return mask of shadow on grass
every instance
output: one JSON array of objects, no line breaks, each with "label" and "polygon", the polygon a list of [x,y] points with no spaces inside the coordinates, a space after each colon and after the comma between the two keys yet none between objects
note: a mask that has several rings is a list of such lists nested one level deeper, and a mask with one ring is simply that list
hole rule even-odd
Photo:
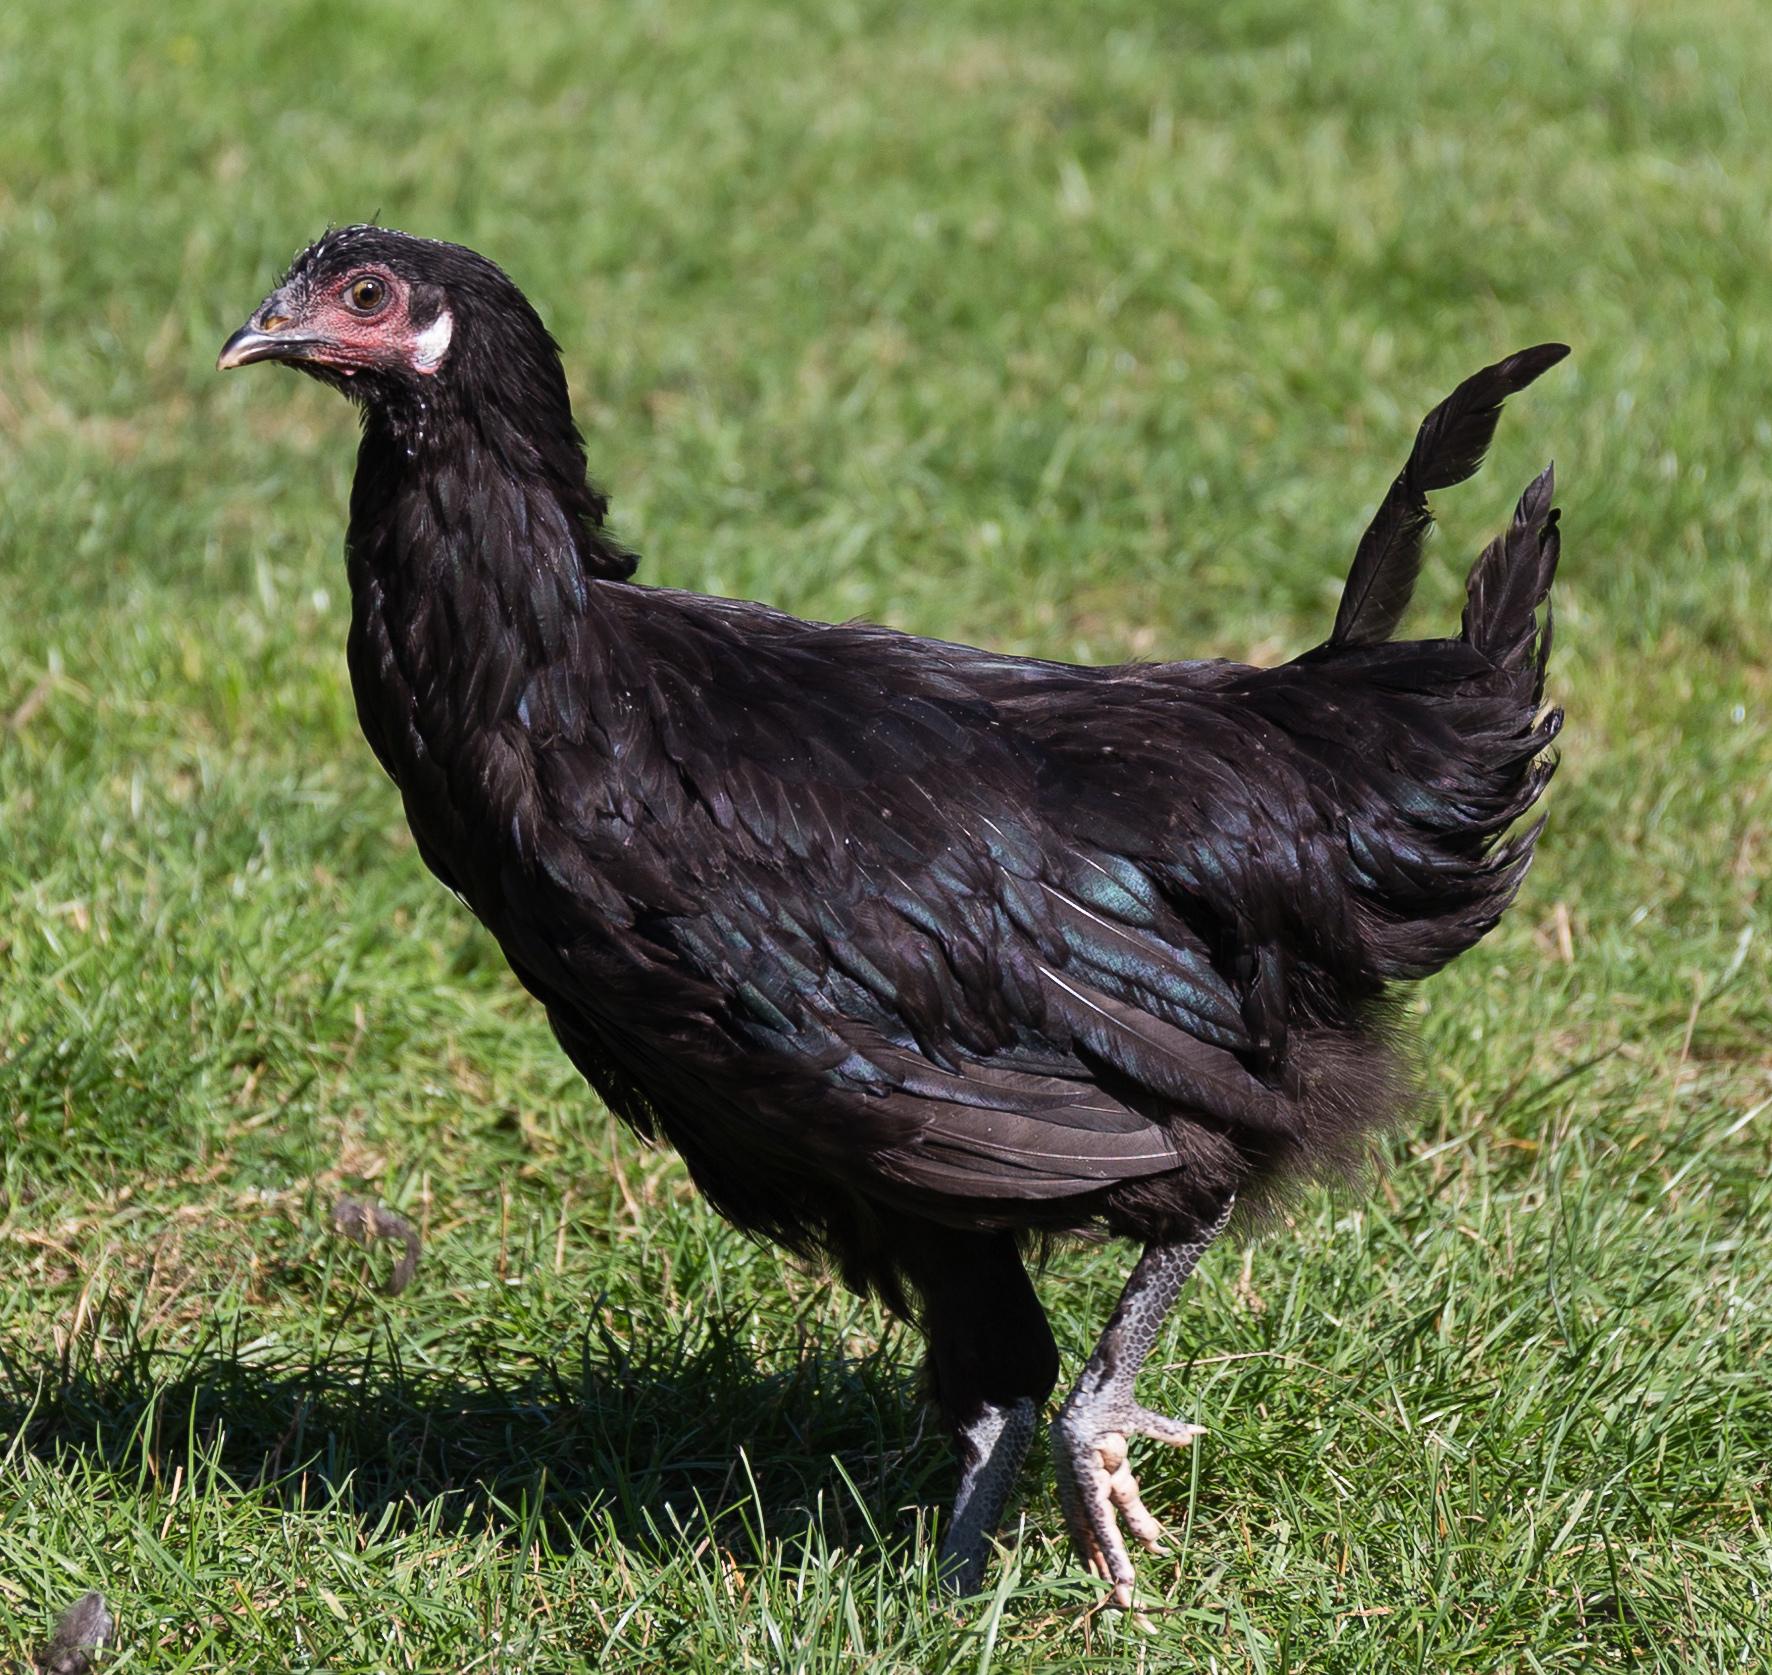
[{"label": "shadow on grass", "polygon": [[103,1359],[27,1365],[0,1350],[0,1452],[20,1448],[63,1466],[76,1458],[133,1486],[146,1476],[168,1481],[179,1466],[200,1490],[220,1471],[219,1492],[268,1496],[292,1507],[337,1503],[377,1528],[389,1521],[443,1529],[515,1527],[594,1542],[605,1532],[653,1554],[709,1534],[741,1560],[812,1529],[849,1550],[895,1544],[913,1532],[917,1509],[948,1494],[946,1448],[920,1425],[921,1409],[899,1363],[880,1354],[857,1362],[804,1342],[790,1367],[760,1370],[743,1350],[742,1321],[724,1320],[622,1342],[593,1327],[567,1357],[525,1359],[463,1343],[448,1370],[406,1365],[392,1340],[377,1335],[353,1357],[269,1358],[261,1347],[213,1341],[175,1352],[138,1340],[106,1343]]}]

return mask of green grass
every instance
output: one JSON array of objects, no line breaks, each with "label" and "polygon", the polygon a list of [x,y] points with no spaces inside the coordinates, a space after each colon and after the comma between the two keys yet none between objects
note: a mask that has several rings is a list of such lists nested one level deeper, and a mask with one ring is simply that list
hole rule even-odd
[{"label": "green grass", "polygon": [[[13,2],[0,15],[0,1651],[22,1657],[87,1587],[112,1599],[128,1670],[1386,1671],[1767,1668],[1772,1640],[1772,948],[1763,883],[1772,860],[1771,14],[1751,0],[1225,0],[1224,5],[736,4],[229,7]],[[951,1486],[941,1444],[915,1404],[916,1341],[865,1306],[737,1238],[587,1096],[485,938],[426,876],[356,729],[343,666],[342,526],[353,427],[337,398],[281,373],[215,377],[212,356],[300,242],[377,209],[394,224],[475,244],[510,267],[563,341],[594,461],[650,579],[1061,657],[1294,653],[1323,633],[1357,533],[1427,406],[1478,363],[1558,335],[1578,356],[1514,406],[1485,476],[1449,497],[1415,617],[1425,633],[1453,620],[1464,561],[1553,451],[1567,515],[1553,688],[1571,715],[1538,868],[1502,930],[1421,995],[1431,1101],[1370,1196],[1307,1198],[1286,1229],[1208,1260],[1151,1369],[1146,1395],[1212,1427],[1192,1455],[1146,1458],[1152,1504],[1186,1531],[1178,1556],[1142,1567],[1157,1633],[1081,1612],[1098,1592],[1069,1562],[1041,1453],[993,1599],[958,1614],[932,1588],[923,1517]],[[397,1300],[325,1221],[342,1187],[378,1195],[424,1227],[425,1262]],[[1113,1247],[1058,1256],[1041,1283],[1069,1364],[1087,1352],[1129,1258]]]}]

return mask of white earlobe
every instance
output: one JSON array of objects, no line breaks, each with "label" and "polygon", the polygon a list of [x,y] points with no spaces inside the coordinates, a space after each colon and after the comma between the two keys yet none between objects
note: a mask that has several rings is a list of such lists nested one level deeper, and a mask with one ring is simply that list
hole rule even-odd
[{"label": "white earlobe", "polygon": [[434,373],[441,365],[449,349],[453,332],[453,320],[449,310],[441,310],[436,319],[415,338],[413,366],[416,371],[427,374]]}]

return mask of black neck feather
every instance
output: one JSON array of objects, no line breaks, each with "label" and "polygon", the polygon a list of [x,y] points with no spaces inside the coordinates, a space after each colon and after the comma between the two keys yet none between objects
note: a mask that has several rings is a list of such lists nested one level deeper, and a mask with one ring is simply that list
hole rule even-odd
[{"label": "black neck feather", "polygon": [[569,701],[546,697],[557,686],[568,695],[604,661],[609,650],[601,589],[632,572],[635,560],[603,530],[604,499],[586,482],[577,431],[517,426],[496,406],[465,413],[439,398],[397,409],[369,406],[352,493],[348,556],[353,602],[351,662],[360,715],[380,758],[404,788],[427,761],[464,760],[473,739],[508,723],[555,726]]},{"label": "black neck feather", "polygon": [[423,561],[434,544],[447,550],[452,562],[515,568],[506,585],[516,588],[521,574],[572,581],[627,578],[638,561],[606,531],[607,497],[589,480],[583,441],[575,422],[557,345],[522,296],[500,276],[489,297],[466,285],[453,288],[448,305],[456,312],[456,353],[437,376],[359,377],[350,391],[363,406],[364,432],[352,502],[352,546],[374,547],[402,564]]}]

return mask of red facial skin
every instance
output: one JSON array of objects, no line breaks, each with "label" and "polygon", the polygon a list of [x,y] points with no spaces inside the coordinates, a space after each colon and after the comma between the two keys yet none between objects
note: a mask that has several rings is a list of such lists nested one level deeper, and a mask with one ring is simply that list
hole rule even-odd
[{"label": "red facial skin", "polygon": [[[260,321],[260,330],[289,330],[318,340],[302,349],[299,359],[333,368],[348,378],[361,370],[389,368],[431,376],[441,363],[441,355],[427,355],[426,336],[436,330],[435,322],[423,331],[413,325],[409,315],[410,289],[400,277],[377,263],[352,270],[319,292],[300,301],[292,312],[283,314],[287,301],[277,295],[267,302]],[[379,302],[367,310],[356,305],[351,298],[367,280],[383,287]]]}]

